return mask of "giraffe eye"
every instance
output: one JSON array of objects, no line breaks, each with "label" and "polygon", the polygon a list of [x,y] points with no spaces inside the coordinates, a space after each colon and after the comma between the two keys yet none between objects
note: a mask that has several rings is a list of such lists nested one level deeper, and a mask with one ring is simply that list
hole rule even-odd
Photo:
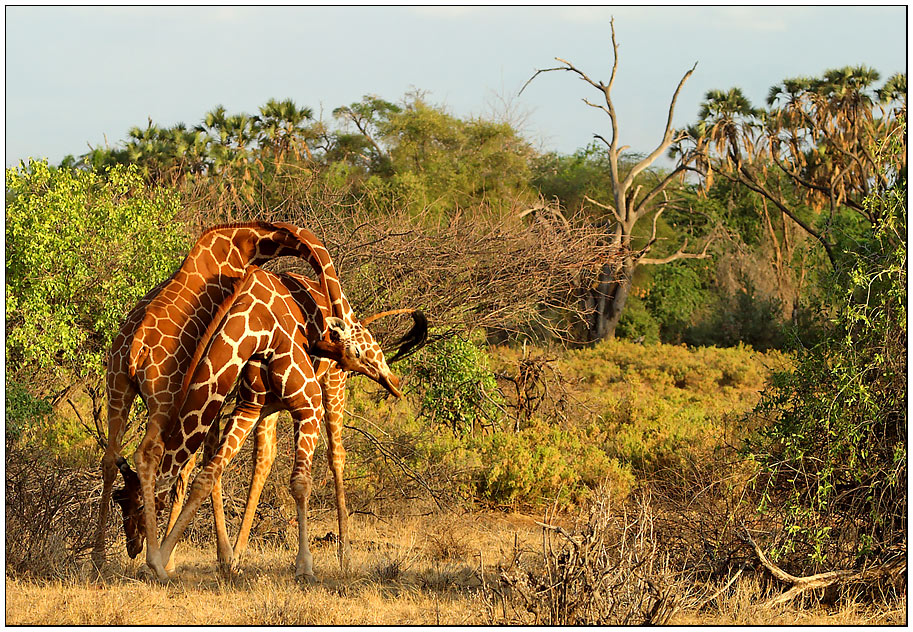
[{"label": "giraffe eye", "polygon": [[359,349],[356,348],[355,351],[355,356],[357,359],[361,357],[361,353],[360,353]]}]

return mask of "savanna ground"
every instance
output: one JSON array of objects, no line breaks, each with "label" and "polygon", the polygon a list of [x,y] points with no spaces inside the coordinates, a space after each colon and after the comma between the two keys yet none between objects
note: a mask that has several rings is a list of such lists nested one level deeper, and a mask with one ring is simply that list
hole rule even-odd
[{"label": "savanna ground", "polygon": [[[243,576],[228,582],[216,572],[214,547],[179,546],[178,578],[163,586],[137,578],[140,565],[121,554],[113,563],[110,577],[103,583],[96,582],[88,572],[64,579],[33,580],[6,578],[6,624],[105,625],[141,624],[200,625],[467,625],[535,622],[531,614],[500,598],[492,588],[499,586],[498,566],[510,563],[515,537],[521,547],[541,551],[541,531],[534,518],[520,513],[484,512],[386,520],[357,516],[352,522],[353,552],[351,573],[346,577],[337,565],[333,544],[313,545],[317,584],[301,588],[291,576],[295,547],[253,546],[246,555]],[[902,603],[889,608],[860,605],[851,600],[836,606],[797,607],[758,607],[764,592],[756,577],[738,580],[725,594],[702,608],[690,607],[674,614],[668,624],[743,625],[813,625],[904,624],[906,613]],[[322,535],[335,527],[330,514],[314,519],[314,533]]]},{"label": "savanna ground", "polygon": [[[903,624],[906,620],[905,599],[890,593],[874,600],[850,589],[811,592],[783,606],[767,603],[783,591],[738,539],[738,527],[746,525],[763,534],[764,519],[744,503],[751,475],[743,463],[725,456],[747,431],[744,413],[753,407],[770,370],[787,368],[791,357],[777,352],[638,344],[615,340],[585,350],[561,351],[501,346],[471,360],[489,368],[499,382],[501,422],[462,434],[422,413],[420,393],[412,392],[398,402],[379,397],[375,389],[356,379],[350,390],[347,434],[347,486],[353,556],[348,575],[337,564],[333,535],[336,525],[332,486],[323,484],[325,457],[318,453],[309,524],[317,583],[302,587],[292,578],[296,545],[293,507],[287,489],[289,434],[280,438],[280,455],[263,496],[240,578],[226,579],[218,573],[207,502],[176,552],[177,573],[167,586],[147,580],[141,560],[127,558],[116,510],[108,526],[109,565],[101,581],[89,564],[87,542],[100,483],[95,465],[42,484],[24,475],[7,479],[7,526],[22,536],[14,543],[7,537],[6,624],[92,624],[538,624],[578,622],[693,624]],[[242,511],[250,456],[244,451],[226,475],[226,507],[231,531]],[[17,483],[74,502],[54,513],[18,506]],[[538,367],[539,380],[522,390],[516,387],[520,368]],[[429,351],[402,370],[406,375],[434,365]],[[606,581],[595,590],[594,572]],[[32,493],[33,506],[44,502]]]}]

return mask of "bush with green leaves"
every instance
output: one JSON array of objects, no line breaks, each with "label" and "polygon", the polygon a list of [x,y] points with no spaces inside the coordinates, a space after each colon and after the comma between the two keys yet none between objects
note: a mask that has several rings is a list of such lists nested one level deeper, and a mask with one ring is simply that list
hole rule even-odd
[{"label": "bush with green leaves", "polygon": [[489,367],[488,359],[484,351],[467,339],[459,336],[450,336],[422,349],[410,363],[417,389],[421,395],[421,415],[434,423],[442,424],[458,435],[473,434],[476,429],[499,424],[502,407],[501,398],[494,375]]},{"label": "bush with green leaves", "polygon": [[629,296],[625,309],[622,314],[615,332],[617,337],[630,340],[638,340],[643,343],[652,344],[659,343],[661,325],[647,307],[642,299],[636,296]]},{"label": "bush with green leaves", "polygon": [[106,349],[129,309],[157,283],[165,279],[179,264],[189,242],[185,226],[177,218],[180,207],[179,194],[169,189],[147,185],[134,167],[117,166],[103,172],[51,167],[44,161],[29,161],[6,171],[6,313],[7,331],[6,356],[8,373],[38,398],[85,380],[98,380],[103,373]]},{"label": "bush with green leaves", "polygon": [[498,431],[473,438],[468,449],[478,455],[479,466],[474,475],[475,492],[478,498],[501,505],[539,506],[546,503],[553,503],[563,506],[582,503],[594,488],[607,485],[619,499],[627,496],[635,480],[630,467],[607,455],[599,439],[600,431],[596,426],[582,427],[573,426],[559,427],[537,418],[532,424],[517,432]]},{"label": "bush with green leaves", "polygon": [[754,413],[769,423],[747,446],[747,452],[761,464],[762,509],[783,519],[783,530],[775,553],[817,567],[854,566],[886,560],[906,548],[907,486],[907,354],[906,174],[899,174],[893,186],[867,199],[871,216],[878,218],[866,243],[848,255],[856,261],[848,273],[838,278],[833,302],[839,305],[832,332],[819,345],[798,351],[796,371],[777,374]]},{"label": "bush with green leaves", "polygon": [[6,438],[12,440],[17,440],[38,420],[44,419],[52,414],[52,406],[46,398],[38,398],[31,394],[27,388],[15,381],[7,381],[5,391],[6,401],[5,420]]}]

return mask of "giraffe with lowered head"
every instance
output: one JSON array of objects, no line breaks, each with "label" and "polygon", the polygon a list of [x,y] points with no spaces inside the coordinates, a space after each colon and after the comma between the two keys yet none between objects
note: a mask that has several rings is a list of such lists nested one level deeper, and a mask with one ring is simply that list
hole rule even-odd
[{"label": "giraffe with lowered head", "polygon": [[[148,293],[127,316],[109,349],[106,382],[108,401],[108,438],[102,462],[103,489],[100,501],[93,559],[98,567],[103,564],[105,555],[105,528],[114,477],[125,462],[120,452],[130,410],[136,395],[142,397],[148,412],[145,436],[135,455],[143,502],[149,509],[143,524],[148,539],[147,556],[157,544],[156,532],[154,478],[162,448],[162,430],[172,418],[187,368],[201,338],[222,301],[230,294],[249,266],[263,263],[277,256],[296,256],[305,259],[318,274],[321,290],[327,297],[332,313],[342,316],[341,291],[335,269],[326,249],[310,231],[285,223],[250,222],[213,227],[203,233],[175,273]],[[175,501],[175,510],[181,505],[180,495]],[[172,511],[169,526],[176,517],[176,511]]]},{"label": "giraffe with lowered head", "polygon": [[[295,578],[313,580],[312,560],[307,543],[307,505],[311,487],[311,462],[316,445],[319,423],[323,416],[323,395],[308,353],[309,348],[335,359],[346,370],[363,372],[380,383],[396,396],[400,396],[398,380],[387,366],[383,354],[365,328],[352,332],[343,319],[333,316],[326,319],[331,341],[308,341],[307,318],[278,276],[253,266],[215,317],[186,373],[179,412],[164,434],[164,449],[158,473],[166,487],[171,485],[207,436],[229,392],[243,372],[243,395],[221,438],[218,449],[194,481],[185,504],[161,546],[147,546],[147,563],[161,581],[169,577],[163,566],[205,496],[210,495],[223,470],[261,416],[269,416],[277,407],[290,410],[294,423],[295,462],[291,479],[292,495],[298,508],[299,550],[295,567]],[[154,506],[149,502],[143,510],[154,517]]]},{"label": "giraffe with lowered head", "polygon": [[[386,311],[358,321],[344,295],[342,296],[345,330],[354,344],[347,353],[335,353],[324,347],[319,337],[331,317],[328,303],[313,280],[299,275],[282,273],[278,275],[279,282],[287,289],[306,320],[304,328],[314,362],[315,374],[322,389],[329,467],[334,476],[338,524],[337,556],[343,569],[347,568],[349,545],[346,507],[343,483],[345,452],[341,438],[347,372],[341,366],[352,368],[356,361],[366,362],[366,368],[353,367],[357,371],[378,379],[385,361],[382,353],[365,326],[381,317],[410,312],[415,323],[412,329],[396,343],[398,347],[394,360],[407,354],[424,343],[427,333],[427,322],[421,312],[409,308]],[[281,404],[261,378],[266,368],[260,360],[253,359],[248,362],[241,374],[238,397],[244,404],[236,408],[231,415],[248,418],[240,421],[230,420],[226,427],[231,427],[239,423],[256,424],[253,473],[241,526],[233,548],[229,545],[222,507],[220,478],[213,481],[212,494],[219,564],[229,570],[238,572],[260,495],[276,454],[276,424],[278,413],[271,411]],[[127,542],[142,542],[141,499],[136,476],[124,461],[121,465],[126,487],[119,492]],[[218,423],[213,423],[205,440],[204,463],[208,462],[215,451],[220,437]],[[333,361],[316,355],[339,357]]]}]

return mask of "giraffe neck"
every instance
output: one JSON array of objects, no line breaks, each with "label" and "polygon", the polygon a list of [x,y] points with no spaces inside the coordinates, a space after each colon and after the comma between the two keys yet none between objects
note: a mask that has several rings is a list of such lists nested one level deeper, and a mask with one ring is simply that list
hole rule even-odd
[{"label": "giraffe neck", "polygon": [[[344,319],[347,305],[342,294],[336,271],[328,252],[312,232],[287,224],[273,224],[261,222],[214,226],[203,233],[182,264],[160,291],[145,307],[143,319],[138,325],[130,345],[128,369],[132,377],[148,352],[147,338],[154,344],[175,346],[171,353],[177,353],[180,335],[186,330],[204,331],[224,298],[231,293],[234,282],[243,277],[245,269],[279,256],[298,256],[306,260],[318,274],[322,292],[327,296],[333,313]],[[167,344],[161,337],[163,326],[179,335]],[[192,338],[199,339],[199,333]]]},{"label": "giraffe neck", "polygon": [[[173,482],[185,463],[200,446],[246,363],[254,357],[267,359],[280,348],[287,354],[295,330],[303,318],[302,314],[289,311],[290,303],[282,300],[288,293],[274,275],[252,265],[233,292],[221,305],[195,353],[184,379],[173,423],[165,441],[165,449],[159,470],[166,484]],[[256,329],[247,324],[256,321]],[[249,317],[255,311],[257,318]]]}]

